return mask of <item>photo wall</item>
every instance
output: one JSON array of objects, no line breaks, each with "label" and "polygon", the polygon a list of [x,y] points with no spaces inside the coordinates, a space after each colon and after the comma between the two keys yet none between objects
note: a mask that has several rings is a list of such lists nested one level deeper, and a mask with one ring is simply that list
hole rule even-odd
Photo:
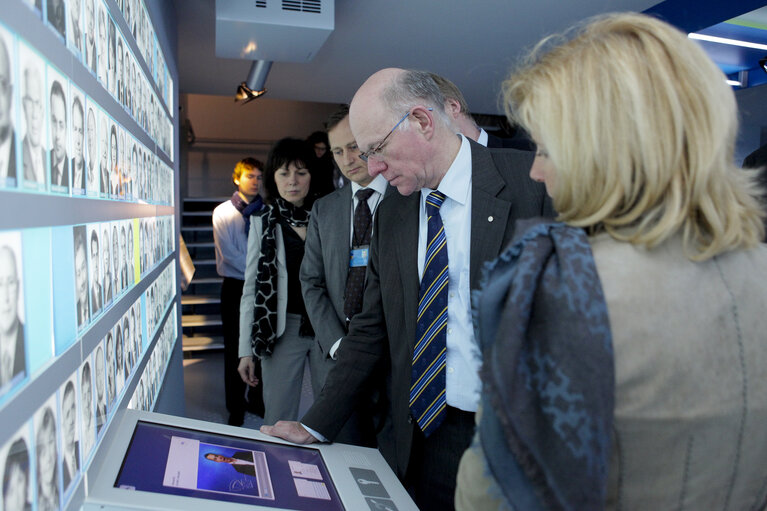
[{"label": "photo wall", "polygon": [[0,510],[78,510],[86,495],[87,470],[118,409],[129,407],[153,410],[179,337],[176,240],[178,235],[175,91],[167,35],[150,13],[154,0],[3,0],[0,10],[0,479],[4,480]]}]

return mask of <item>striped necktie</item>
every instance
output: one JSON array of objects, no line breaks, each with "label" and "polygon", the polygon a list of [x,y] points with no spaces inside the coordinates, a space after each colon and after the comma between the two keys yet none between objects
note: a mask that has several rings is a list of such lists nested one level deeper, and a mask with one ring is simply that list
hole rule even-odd
[{"label": "striped necktie", "polygon": [[430,193],[426,200],[427,225],[427,243],[423,274],[419,294],[419,300],[415,347],[413,351],[410,397],[409,401],[411,413],[427,438],[444,421],[446,405],[446,381],[445,377],[446,357],[446,337],[448,290],[448,253],[444,228],[440,214],[440,208],[446,196],[438,190]]}]

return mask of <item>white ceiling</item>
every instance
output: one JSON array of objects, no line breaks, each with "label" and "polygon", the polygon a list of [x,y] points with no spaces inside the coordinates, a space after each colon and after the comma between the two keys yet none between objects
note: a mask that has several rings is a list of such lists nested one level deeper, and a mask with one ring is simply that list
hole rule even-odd
[{"label": "white ceiling", "polygon": [[[517,57],[542,37],[564,29],[579,20],[599,13],[624,10],[642,11],[656,4],[655,0],[335,0],[335,29],[313,60],[308,63],[274,62],[266,84],[269,98],[338,103],[348,102],[361,83],[376,70],[386,67],[418,68],[438,73],[450,79],[460,87],[473,113],[500,114],[498,95],[500,85]],[[215,53],[215,0],[174,0],[178,23],[178,64],[180,93],[233,95],[238,84],[245,80],[251,61],[216,58]]]}]

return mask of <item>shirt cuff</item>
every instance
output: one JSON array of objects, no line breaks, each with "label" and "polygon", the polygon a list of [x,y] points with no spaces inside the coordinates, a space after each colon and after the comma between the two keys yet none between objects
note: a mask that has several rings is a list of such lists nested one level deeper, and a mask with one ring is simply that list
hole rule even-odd
[{"label": "shirt cuff", "polygon": [[323,435],[310,428],[304,424],[300,423],[312,436],[320,442],[324,442],[326,443],[329,441]]},{"label": "shirt cuff", "polygon": [[343,338],[339,338],[332,346],[329,352],[330,359],[337,360],[337,351],[340,346],[341,342]]}]

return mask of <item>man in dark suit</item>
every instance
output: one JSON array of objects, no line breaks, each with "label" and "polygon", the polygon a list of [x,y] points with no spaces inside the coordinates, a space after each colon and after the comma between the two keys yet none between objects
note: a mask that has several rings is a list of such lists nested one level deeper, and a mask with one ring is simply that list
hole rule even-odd
[{"label": "man in dark suit", "polygon": [[66,100],[64,91],[62,85],[58,80],[54,80],[51,87],[50,96],[50,129],[52,146],[49,155],[51,178],[51,184],[68,190],[69,186],[68,160],[66,152],[67,140],[67,127]]},{"label": "man in dark suit", "polygon": [[[482,264],[496,257],[512,237],[515,219],[548,214],[543,187],[528,178],[533,153],[508,150],[493,152],[456,134],[444,108],[445,99],[428,73],[386,68],[370,77],[355,94],[350,111],[351,129],[367,161],[371,175],[381,174],[400,191],[383,200],[375,221],[363,308],[353,319],[339,349],[337,362],[315,402],[300,423],[280,422],[261,431],[296,442],[309,443],[323,438],[332,440],[370,387],[369,377],[374,367],[388,356],[391,364],[391,415],[395,437],[397,472],[421,509],[452,509],[458,461],[471,440],[480,390],[479,375],[480,355],[473,337],[470,309],[470,291],[480,286]],[[445,199],[438,213],[445,235],[449,275],[446,300],[446,324],[441,322],[442,348],[433,365],[444,387],[435,401],[445,396],[432,424],[410,409],[411,379],[419,379],[413,359],[418,319],[421,271],[427,264],[425,253],[435,248],[427,245],[435,215],[427,216],[427,198],[435,197],[435,191]]]},{"label": "man in dark suit", "polygon": [[[206,453],[204,457],[209,460],[220,463],[228,463],[238,472],[250,476],[255,477],[256,473],[254,461],[252,452],[248,451],[237,451],[230,457],[224,456],[220,454],[210,453]],[[238,463],[238,460],[242,461],[246,463]]]},{"label": "man in dark suit", "polygon": [[[308,228],[300,276],[305,306],[316,335],[317,343],[310,356],[317,358],[312,367],[320,370],[311,373],[316,394],[323,386],[328,373],[335,364],[334,356],[351,318],[361,309],[367,261],[365,257],[350,258],[350,254],[361,254],[369,248],[369,237],[372,232],[372,219],[383,196],[391,192],[383,176],[373,177],[368,172],[366,163],[359,158],[360,151],[352,134],[348,117],[349,107],[345,105],[331,115],[326,124],[331,153],[341,173],[348,180],[346,185],[316,202],[313,207]],[[386,394],[382,384],[375,399],[356,410],[335,438],[336,442],[373,447],[377,445],[393,460],[392,446],[387,434],[380,410],[386,406]],[[358,223],[364,227],[359,232],[354,226]],[[360,221],[354,222],[359,215]]]},{"label": "man in dark suit", "polygon": [[458,132],[480,144],[490,148],[502,148],[535,151],[535,145],[532,141],[523,131],[519,130],[510,138],[502,138],[489,133],[478,126],[471,114],[467,103],[463,95],[456,85],[446,78],[434,73],[429,73],[445,98],[445,110],[452,119],[455,127]]},{"label": "man in dark suit", "polygon": [[10,55],[4,39],[0,36],[0,183],[4,182],[4,178],[16,178],[16,159],[15,136],[11,112],[13,93],[13,86],[11,72],[11,66]]},{"label": "man in dark suit", "polygon": [[0,252],[0,396],[6,393],[14,383],[18,383],[25,373],[26,362],[24,340],[24,325],[20,320],[18,314],[20,283],[16,257],[12,249],[8,246],[1,246]]},{"label": "man in dark suit", "polygon": [[93,318],[101,311],[102,305],[102,288],[99,268],[101,260],[100,258],[98,230],[92,229],[90,239],[90,254],[91,274],[90,278],[91,282],[91,295],[90,299],[91,315]]},{"label": "man in dark suit", "polygon": [[[759,181],[764,190],[767,190],[767,144],[765,144],[748,155],[743,162],[742,167],[749,168],[759,169]],[[767,217],[764,219],[765,231],[767,231]]]}]

